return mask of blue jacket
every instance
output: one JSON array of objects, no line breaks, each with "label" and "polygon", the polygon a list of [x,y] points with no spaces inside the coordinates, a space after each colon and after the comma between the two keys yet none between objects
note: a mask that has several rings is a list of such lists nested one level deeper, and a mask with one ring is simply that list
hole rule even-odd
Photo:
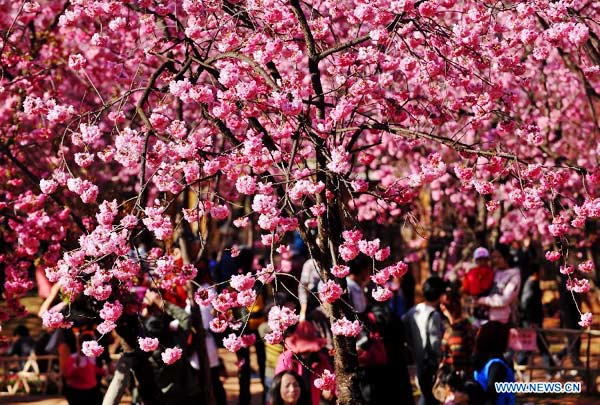
[{"label": "blue jacket", "polygon": [[[490,367],[495,363],[499,363],[503,365],[505,369],[506,373],[506,377],[503,382],[515,382],[514,374],[513,370],[507,365],[505,361],[499,358],[491,358],[485,365],[481,370],[476,370],[474,373],[475,380],[480,384],[483,390],[487,392]],[[495,404],[500,405],[515,405],[515,397],[514,393],[496,393],[496,399]]]}]

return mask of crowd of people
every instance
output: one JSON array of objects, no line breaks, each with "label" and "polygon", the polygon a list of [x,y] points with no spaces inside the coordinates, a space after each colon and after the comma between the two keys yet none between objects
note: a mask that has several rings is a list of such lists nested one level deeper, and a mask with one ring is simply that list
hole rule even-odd
[{"label": "crowd of people", "polygon": [[[447,403],[513,404],[515,396],[495,393],[494,382],[514,381],[513,362],[527,363],[527,353],[513,352],[508,345],[510,328],[519,325],[540,327],[544,317],[538,271],[524,273],[509,246],[499,245],[490,251],[483,246],[474,250],[472,267],[460,278],[450,281],[435,275],[426,279],[422,286],[423,301],[415,304],[415,281],[411,272],[389,282],[394,296],[385,303],[372,299],[372,261],[360,257],[349,263],[350,271],[346,278],[348,299],[364,329],[356,341],[363,404],[381,404],[393,397],[400,403],[414,402],[409,365],[415,364],[420,404]],[[154,403],[158,397],[161,403],[198,403],[200,396],[198,381],[201,364],[197,350],[198,336],[192,325],[193,313],[188,295],[183,286],[168,292],[149,285],[133,292],[143,298],[144,305],[138,313],[121,317],[118,328],[108,336],[111,349],[98,358],[87,358],[81,351],[82,342],[98,338],[97,321],[85,300],[77,300],[69,307],[73,328],[48,331],[35,343],[24,326],[15,329],[15,341],[7,354],[25,356],[32,351],[58,354],[65,395],[70,404],[103,404],[118,403],[126,388],[132,393],[132,403]],[[299,246],[291,257],[288,277],[281,277],[278,290],[256,282],[257,299],[251,306],[237,310],[235,317],[244,321],[245,333],[252,333],[264,404],[287,404],[327,405],[335,403],[336,391],[317,389],[315,382],[326,370],[333,370],[333,339],[327,309],[318,299],[321,280],[315,261],[305,255]],[[204,288],[222,290],[232,275],[255,271],[264,264],[251,248],[242,248],[236,258],[227,252],[205,263],[195,282]],[[223,336],[210,330],[209,325],[215,314],[210,304],[201,307],[213,393],[217,404],[226,404],[226,394],[222,383],[223,365],[218,353]],[[264,338],[270,331],[267,316],[271,306],[288,307],[300,314],[300,322],[289,331],[282,344],[269,344]],[[251,349],[247,347],[236,352],[239,383],[239,404],[250,405]],[[164,347],[176,346],[183,349],[182,361],[166,366],[158,349],[141,351],[138,338],[157,338]],[[58,287],[53,287],[41,309],[63,304],[58,298]],[[547,365],[552,366],[556,360],[540,343],[540,351]],[[112,362],[108,352],[121,354],[118,363]],[[561,354],[571,354],[574,362],[579,361],[578,352]],[[114,388],[107,386],[107,373]]]}]

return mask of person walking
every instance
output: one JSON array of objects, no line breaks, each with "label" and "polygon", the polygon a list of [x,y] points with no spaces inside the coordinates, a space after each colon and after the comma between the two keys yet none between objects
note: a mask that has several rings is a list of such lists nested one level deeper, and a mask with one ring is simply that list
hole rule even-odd
[{"label": "person walking", "polygon": [[417,378],[421,392],[418,405],[438,404],[432,392],[435,376],[442,356],[441,343],[443,332],[442,316],[438,308],[446,289],[446,284],[441,278],[433,276],[427,279],[423,286],[423,293],[425,301],[418,304],[409,310],[402,319],[405,325],[409,345],[412,349],[414,354],[417,372]]}]

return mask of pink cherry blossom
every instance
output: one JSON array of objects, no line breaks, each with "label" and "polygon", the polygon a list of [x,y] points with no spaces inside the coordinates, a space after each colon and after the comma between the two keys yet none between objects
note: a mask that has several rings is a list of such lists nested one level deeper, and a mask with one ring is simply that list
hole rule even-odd
[{"label": "pink cherry blossom", "polygon": [[594,271],[594,263],[592,259],[588,260],[579,264],[578,267],[579,271],[583,272],[584,273],[590,273]]},{"label": "pink cherry blossom", "polygon": [[[171,249],[178,244],[191,260],[215,249],[214,234],[223,233],[226,250],[243,240],[269,259],[248,280],[244,275],[220,286],[220,295],[205,285],[193,300],[218,312],[210,326],[221,333],[238,328],[242,347],[253,338],[242,336],[244,322],[231,314],[255,299],[254,278],[277,289],[296,271],[296,252],[275,249],[299,236],[326,281],[347,276],[347,262],[365,254],[374,266],[375,298],[384,299],[412,263],[416,272],[430,256],[434,269],[443,273],[459,264],[464,248],[491,238],[507,244],[528,240],[548,250],[546,258],[561,265],[571,291],[584,294],[591,284],[581,275],[596,270],[588,254],[598,248],[596,225],[600,216],[600,141],[593,97],[600,89],[600,71],[594,51],[600,12],[593,2],[535,0],[502,4],[465,0],[324,2],[238,1],[3,1],[0,20],[7,22],[0,42],[2,65],[0,80],[0,214],[3,220],[0,262],[4,277],[0,324],[25,314],[21,301],[36,285],[31,272],[42,270],[51,283],[59,283],[64,300],[92,300],[99,333],[109,333],[120,320],[119,314],[140,312],[137,293],[148,281],[165,290],[184,285],[200,272],[195,266],[172,258]],[[276,327],[264,340],[280,343],[298,316],[278,308],[270,321]],[[335,314],[351,309],[335,298],[339,290],[324,283],[324,297]],[[47,327],[70,327],[67,311],[42,315]],[[353,394],[359,391],[355,370],[333,369]],[[335,363],[344,365],[347,355],[338,349]],[[582,324],[592,324],[592,314],[583,314]]]},{"label": "pink cherry blossom", "polygon": [[236,275],[232,276],[230,283],[231,286],[238,291],[248,290],[253,287],[255,280],[251,273],[247,273],[244,275]]},{"label": "pink cherry blossom", "polygon": [[380,241],[379,239],[375,239],[371,241],[361,240],[358,243],[358,247],[360,251],[361,252],[368,256],[372,257],[376,256],[375,255],[379,250],[380,245]]},{"label": "pink cherry blossom", "polygon": [[387,247],[380,249],[376,252],[374,256],[377,261],[385,261],[390,255],[390,248],[388,245]]},{"label": "pink cherry blossom", "polygon": [[371,276],[371,280],[376,284],[381,285],[385,285],[389,279],[390,277],[390,272],[389,268],[384,268],[373,275]]},{"label": "pink cherry blossom", "polygon": [[343,231],[342,234],[343,239],[347,242],[351,244],[358,244],[359,242],[362,238],[362,233],[360,230],[354,229],[356,230],[351,230]]},{"label": "pink cherry blossom", "polygon": [[57,182],[51,179],[45,180],[47,179],[44,179],[40,180],[40,187],[41,191],[45,194],[50,194],[56,191],[58,184]]},{"label": "pink cherry blossom", "polygon": [[104,351],[104,347],[99,345],[97,341],[91,340],[93,341],[86,341],[82,343],[82,348],[81,350],[83,354],[89,357],[97,357],[101,355]]},{"label": "pink cherry blossom", "polygon": [[339,246],[339,253],[341,258],[347,262],[352,260],[357,257],[360,251],[357,245],[351,244],[347,242],[344,243]]},{"label": "pink cherry blossom", "polygon": [[253,177],[244,175],[239,177],[236,182],[236,187],[239,192],[244,194],[251,195],[255,192],[256,188],[256,181]]},{"label": "pink cherry blossom", "polygon": [[332,280],[328,280],[328,281],[320,284],[318,288],[319,292],[319,297],[323,302],[331,303],[335,301],[343,294],[343,290],[336,282]]},{"label": "pink cherry blossom", "polygon": [[281,343],[283,340],[283,336],[282,332],[278,330],[275,330],[265,335],[264,339],[267,344],[273,345]]},{"label": "pink cherry blossom", "polygon": [[241,338],[232,333],[223,339],[223,344],[225,348],[231,352],[236,352],[243,347],[243,342]]},{"label": "pink cherry blossom", "polygon": [[326,167],[335,173],[342,174],[348,171],[351,166],[349,160],[350,156],[341,145],[331,152],[331,162]]},{"label": "pink cherry blossom", "polygon": [[116,328],[117,324],[111,321],[104,321],[97,325],[96,329],[100,334],[104,335],[109,333]]},{"label": "pink cherry blossom", "polygon": [[291,326],[295,324],[299,321],[299,316],[293,312],[290,308],[286,307],[273,306],[269,312],[268,317],[268,323],[272,331],[279,331],[283,332]]},{"label": "pink cherry blossom", "polygon": [[123,311],[123,307],[120,302],[117,300],[113,302],[115,303],[105,302],[103,307],[99,314],[101,318],[107,321],[115,322],[121,315]]},{"label": "pink cherry blossom", "polygon": [[551,262],[555,262],[559,260],[560,260],[561,255],[560,252],[556,251],[547,251],[545,254],[546,259]]},{"label": "pink cherry blossom", "polygon": [[46,311],[42,315],[42,321],[44,326],[48,328],[57,328],[65,326],[65,322],[63,314],[59,312]]},{"label": "pink cherry blossom", "polygon": [[256,335],[252,333],[253,334],[248,334],[240,336],[241,342],[242,347],[246,348],[255,344],[256,340]]},{"label": "pink cherry blossom", "polygon": [[408,266],[407,263],[403,262],[399,262],[394,265],[389,267],[390,276],[398,278],[404,276],[408,270]]},{"label": "pink cherry blossom", "polygon": [[569,278],[566,282],[566,286],[567,290],[572,291],[576,293],[586,293],[590,291],[590,287],[589,280],[585,279]]},{"label": "pink cherry blossom", "polygon": [[392,297],[393,293],[388,289],[384,287],[378,287],[372,291],[372,295],[375,300],[378,301],[383,302],[388,300]]},{"label": "pink cherry blossom", "polygon": [[275,274],[275,269],[273,265],[274,264],[268,264],[268,265],[257,272],[257,279],[263,283],[263,284],[267,284],[271,282],[275,279],[276,275]]},{"label": "pink cherry blossom", "polygon": [[563,265],[562,267],[561,265],[559,270],[561,274],[568,275],[572,274],[574,271],[575,270],[573,266],[569,265]]},{"label": "pink cherry blossom", "polygon": [[229,215],[229,208],[225,205],[218,205],[213,207],[212,207],[210,211],[211,215],[212,216],[216,219],[224,219],[228,217]]},{"label": "pink cherry blossom", "polygon": [[342,278],[346,277],[349,273],[350,271],[350,267],[343,265],[336,265],[331,268],[331,272],[335,277]]},{"label": "pink cherry blossom", "polygon": [[228,321],[219,315],[211,320],[209,323],[209,326],[210,330],[216,333],[222,333],[226,330],[229,325]]},{"label": "pink cherry blossom", "polygon": [[206,306],[210,305],[212,300],[214,299],[216,294],[212,288],[201,288],[196,291],[194,295],[194,299],[197,304],[201,306]]},{"label": "pink cherry blossom", "polygon": [[161,353],[161,357],[163,362],[168,365],[174,364],[175,362],[181,358],[182,354],[182,349],[176,346],[171,348],[167,348]]},{"label": "pink cherry blossom", "polygon": [[331,330],[334,335],[339,335],[351,337],[355,337],[359,335],[362,330],[362,326],[358,320],[350,321],[344,317],[340,319],[336,319],[331,326]]},{"label": "pink cherry blossom", "polygon": [[587,312],[583,314],[582,313],[580,321],[578,323],[580,326],[584,328],[591,327],[593,322],[593,318],[592,313],[588,312]]},{"label": "pink cherry blossom", "polygon": [[314,380],[314,386],[318,389],[324,391],[335,391],[336,385],[336,378],[335,374],[330,371],[326,369],[320,377]]},{"label": "pink cherry blossom", "polygon": [[251,289],[247,289],[240,292],[237,296],[237,303],[241,306],[248,307],[250,306],[256,301],[257,295],[255,291]]},{"label": "pink cherry blossom", "polygon": [[142,337],[138,338],[138,342],[140,349],[146,352],[150,352],[154,351],[158,348],[159,344],[159,340],[156,338],[151,338],[149,337],[141,338]]},{"label": "pink cherry blossom", "polygon": [[492,183],[488,182],[477,181],[473,181],[473,184],[475,188],[478,193],[483,195],[492,194],[494,190],[494,187]]}]

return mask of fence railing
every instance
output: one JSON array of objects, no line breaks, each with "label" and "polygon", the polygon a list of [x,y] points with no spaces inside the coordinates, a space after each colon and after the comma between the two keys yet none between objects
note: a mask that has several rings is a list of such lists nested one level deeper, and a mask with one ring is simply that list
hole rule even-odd
[{"label": "fence railing", "polygon": [[[549,372],[568,371],[575,371],[584,378],[587,393],[596,393],[596,379],[600,371],[598,361],[593,366],[591,358],[599,356],[591,353],[592,343],[594,339],[600,338],[600,330],[585,330],[554,328],[534,328],[536,336],[543,347],[555,362],[559,362],[553,366],[549,365],[537,365],[533,363],[533,356],[529,356],[528,363],[523,365],[519,365],[515,364],[515,370],[518,376],[523,377],[525,373],[529,372],[531,377],[531,373],[535,370],[545,370]],[[566,343],[560,348],[564,355],[559,358],[556,351],[552,351],[553,346],[551,340],[557,340],[557,338]],[[571,354],[580,360],[580,362],[571,362],[571,364],[565,364],[565,359]],[[581,348],[585,351],[585,360],[581,363]],[[530,351],[536,354],[540,353],[540,347],[535,350]],[[585,337],[585,349],[583,346]]]},{"label": "fence railing", "polygon": [[31,383],[41,383],[41,393],[46,393],[50,382],[55,384],[59,392],[62,390],[62,380],[58,369],[58,356],[54,355],[37,355],[32,353],[31,355],[26,357],[6,356],[0,357],[0,373],[2,392],[6,394],[15,394],[22,388],[28,395],[31,391]]}]

